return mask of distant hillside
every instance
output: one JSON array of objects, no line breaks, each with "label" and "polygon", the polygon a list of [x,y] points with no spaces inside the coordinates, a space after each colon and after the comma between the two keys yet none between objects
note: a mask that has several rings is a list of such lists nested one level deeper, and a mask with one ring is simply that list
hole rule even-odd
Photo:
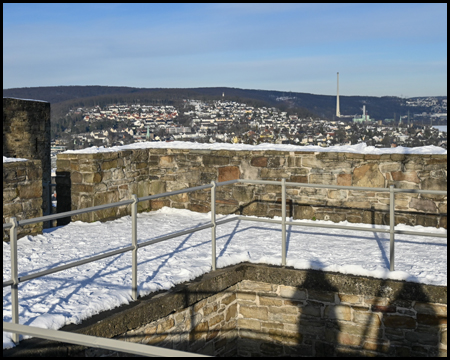
[{"label": "distant hillside", "polygon": [[[250,105],[259,106],[274,106],[290,112],[296,112],[300,116],[317,116],[324,118],[333,119],[336,110],[336,97],[332,96],[303,93],[262,90],[253,90],[223,87],[205,88],[172,89],[156,88],[142,88],[103,86],[56,86],[52,87],[40,87],[3,89],[3,96],[42,100],[49,101],[52,105],[52,119],[60,117],[71,108],[84,106],[103,105],[115,103],[132,103],[138,101],[142,104],[162,104],[173,105],[185,98],[206,100],[211,99],[221,99],[225,93],[225,100],[230,100],[244,102]],[[346,115],[361,114],[363,105],[366,105],[366,109],[371,117],[377,119],[383,119],[406,114],[409,108],[405,104],[405,99],[394,97],[346,96],[340,96],[340,104],[341,114]],[[413,112],[426,112],[427,108],[414,107],[409,109]]]}]

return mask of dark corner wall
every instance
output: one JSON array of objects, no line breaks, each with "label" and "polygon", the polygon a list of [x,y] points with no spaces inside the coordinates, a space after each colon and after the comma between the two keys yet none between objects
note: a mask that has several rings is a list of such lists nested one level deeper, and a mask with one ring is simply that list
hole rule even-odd
[{"label": "dark corner wall", "polygon": [[[3,156],[17,158],[22,158],[30,160],[39,160],[40,164],[33,162],[33,167],[39,166],[43,169],[37,172],[42,174],[41,181],[42,192],[33,190],[34,195],[40,192],[42,215],[50,214],[51,205],[49,199],[49,184],[51,180],[51,168],[50,149],[51,145],[50,122],[50,103],[42,101],[10,98],[3,98]],[[15,176],[17,181],[21,181],[21,187],[27,186],[27,180],[36,181],[36,171],[33,171],[32,179],[28,179],[27,174],[29,172],[22,169],[14,169],[14,167],[23,167],[24,164],[15,163],[11,163],[8,168],[8,187],[14,187],[13,183]],[[17,192],[8,197],[7,202],[13,204],[20,202],[23,196]],[[3,190],[5,195],[5,182],[4,180]],[[5,210],[4,212],[4,223],[5,221]],[[39,202],[35,200],[35,205]],[[37,186],[33,183],[33,187]]]}]

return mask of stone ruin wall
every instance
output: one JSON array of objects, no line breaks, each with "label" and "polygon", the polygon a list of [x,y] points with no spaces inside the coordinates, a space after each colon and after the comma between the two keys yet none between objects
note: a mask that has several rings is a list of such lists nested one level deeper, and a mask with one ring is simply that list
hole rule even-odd
[{"label": "stone ruin wall", "polygon": [[[62,212],[130,199],[132,194],[142,197],[207,184],[214,180],[219,182],[234,179],[288,180],[292,182],[386,188],[393,184],[397,188],[441,190],[447,190],[447,155],[384,154],[380,155],[345,153],[319,152],[199,150],[189,149],[137,149],[113,152],[86,154],[58,153],[57,176],[58,212]],[[345,220],[356,223],[389,224],[389,193],[287,187],[287,215],[299,219],[330,220],[336,222]],[[281,216],[281,186],[236,184],[217,188],[217,213],[228,214],[232,213],[270,217]],[[447,228],[447,197],[438,195],[396,194],[396,223]],[[210,189],[138,203],[138,211],[154,210],[167,206],[201,212],[210,212]],[[73,220],[91,221],[111,219],[130,214],[130,206],[124,206],[71,217]]]},{"label": "stone ruin wall", "polygon": [[189,307],[143,326],[120,335],[116,339],[214,356],[258,357],[263,356],[313,356],[317,357],[340,356],[447,356],[447,304],[441,304],[373,296],[348,292],[335,292],[281,285],[249,280],[244,280],[211,297],[204,299]]},{"label": "stone ruin wall", "polygon": [[[17,220],[28,219],[43,216],[42,205],[42,169],[40,160],[29,160],[27,161],[20,161],[3,163],[3,223],[9,223],[11,217],[15,216]],[[34,235],[42,233],[43,223],[37,223],[18,227],[17,234],[18,238],[28,235]],[[3,241],[9,241],[10,230],[3,230]]]},{"label": "stone ruin wall", "polygon": [[[46,215],[50,213],[51,207],[49,196],[47,183],[51,182],[51,165],[50,150],[51,146],[50,117],[50,103],[41,101],[11,98],[3,98],[3,156],[17,158],[22,158],[32,160],[39,160],[40,172],[41,194],[42,200],[40,203],[41,210],[41,215]],[[5,193],[5,181],[3,189]]]},{"label": "stone ruin wall", "polygon": [[[79,325],[70,325],[60,330],[138,343],[215,356],[419,356],[447,356],[447,287],[311,270],[300,270],[257,264],[244,263],[215,271],[166,291],[150,295],[110,313],[99,314]],[[4,351],[4,356],[42,356],[49,354],[56,356],[116,356],[122,354],[107,350],[41,341],[28,346],[29,340],[25,340],[18,347]]]}]

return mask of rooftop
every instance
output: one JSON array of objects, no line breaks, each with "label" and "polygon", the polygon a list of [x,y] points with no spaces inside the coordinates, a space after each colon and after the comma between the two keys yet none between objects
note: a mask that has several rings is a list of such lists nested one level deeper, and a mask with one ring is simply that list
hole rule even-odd
[{"label": "rooftop", "polygon": [[[389,272],[389,233],[371,233],[337,229],[324,229],[287,226],[287,266],[297,269],[310,269],[435,285],[447,285],[447,242],[445,238],[423,237],[400,234],[396,236],[396,271]],[[28,281],[19,286],[20,306],[20,323],[45,328],[58,329],[67,324],[78,323],[103,311],[131,302],[131,252],[119,255]],[[18,241],[19,277],[32,273],[131,245],[131,216],[126,216],[114,221],[87,223],[77,221],[65,226],[45,230],[42,235],[24,237]],[[207,229],[140,249],[138,255],[138,287],[140,297],[160,290],[172,289],[175,285],[194,279],[211,270],[211,231]],[[217,226],[217,264],[218,268],[245,262],[277,265],[281,264],[281,230],[280,225],[238,221]],[[200,226],[210,221],[211,215],[169,208],[164,208],[155,212],[138,214],[138,243],[181,230]],[[11,322],[11,298],[10,287],[5,287],[3,302],[3,321]],[[3,279],[7,281],[10,277],[10,252],[8,243],[3,243]],[[414,231],[446,233],[446,229],[438,229],[415,226]],[[3,348],[12,347],[11,334],[3,332]],[[357,224],[363,227],[387,228],[381,225]],[[411,230],[410,226],[397,224],[396,229]]]}]

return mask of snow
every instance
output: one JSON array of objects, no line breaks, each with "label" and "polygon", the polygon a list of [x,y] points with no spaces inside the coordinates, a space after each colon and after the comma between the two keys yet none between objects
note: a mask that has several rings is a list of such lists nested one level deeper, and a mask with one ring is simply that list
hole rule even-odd
[{"label": "snow", "polygon": [[[389,234],[296,226],[287,226],[287,265],[299,269],[313,269],[351,274],[447,286],[447,238],[396,235],[395,261],[396,271],[389,272]],[[67,324],[77,323],[103,311],[131,302],[131,252],[118,255],[19,284],[20,323],[50,329],[58,329]],[[29,236],[18,240],[18,261],[19,277],[131,245],[131,216],[126,216],[113,221],[88,223],[77,221],[64,226],[44,230],[43,235]],[[159,290],[167,290],[180,283],[191,280],[211,270],[211,230],[207,229],[138,249],[138,281],[139,295],[143,296]],[[238,220],[217,226],[217,268],[245,262],[281,265],[281,225]],[[139,243],[170,233],[200,226],[210,222],[211,214],[207,214],[169,208],[163,208],[159,211],[138,214],[138,239]],[[11,293],[9,285],[3,289],[3,321],[11,322]],[[10,280],[10,249],[8,243],[3,243],[3,281]],[[447,230],[418,226],[397,225],[396,229],[446,234]],[[3,331],[3,348],[14,347],[10,333]],[[358,226],[385,229],[383,225],[358,224]],[[332,223],[328,221],[316,221],[313,223]],[[344,222],[340,224],[356,225]]]},{"label": "snow", "polygon": [[243,150],[251,151],[266,150],[289,151],[333,152],[359,153],[362,154],[447,154],[447,150],[436,146],[426,146],[410,148],[406,147],[386,148],[376,148],[373,146],[369,146],[365,143],[361,143],[356,145],[350,145],[323,147],[310,145],[308,146],[302,146],[287,144],[271,144],[265,143],[257,145],[219,143],[206,144],[200,143],[195,143],[179,141],[171,142],[142,142],[125,145],[106,148],[102,147],[93,147],[77,150],[68,150],[61,153],[72,153],[79,154],[109,152],[115,152],[123,150],[155,148],[174,149],[191,149],[214,150],[232,150],[236,151]]},{"label": "snow", "polygon": [[20,100],[29,101],[42,102],[49,103],[48,101],[33,99],[29,99],[19,98],[7,96],[6,98],[5,96],[2,98],[7,99],[16,99]]},{"label": "snow", "polygon": [[447,125],[441,125],[437,126],[432,126],[437,129],[441,132],[447,132]]},{"label": "snow", "polygon": [[24,161],[28,161],[28,159],[20,158],[12,158],[3,156],[3,163],[11,162]]}]

